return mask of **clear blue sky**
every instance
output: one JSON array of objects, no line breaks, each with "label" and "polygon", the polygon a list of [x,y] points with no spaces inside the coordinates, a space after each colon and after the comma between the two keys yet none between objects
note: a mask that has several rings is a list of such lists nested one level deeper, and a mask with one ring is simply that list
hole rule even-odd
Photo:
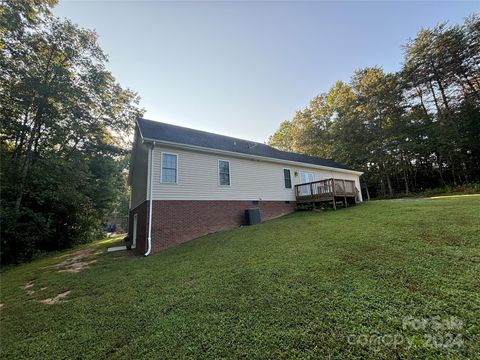
[{"label": "clear blue sky", "polygon": [[355,68],[380,65],[386,71],[398,71],[402,60],[402,45],[423,27],[431,27],[439,22],[460,23],[465,16],[480,10],[480,1],[454,2],[247,2],[171,2],[149,1],[61,1],[54,11],[55,15],[68,18],[84,27],[95,29],[99,35],[99,42],[110,58],[109,68],[122,85],[138,92],[142,99],[141,104],[146,110],[146,118],[262,142],[275,131],[281,121],[292,118],[296,110],[304,108],[315,95],[327,91],[336,80],[348,81]]}]

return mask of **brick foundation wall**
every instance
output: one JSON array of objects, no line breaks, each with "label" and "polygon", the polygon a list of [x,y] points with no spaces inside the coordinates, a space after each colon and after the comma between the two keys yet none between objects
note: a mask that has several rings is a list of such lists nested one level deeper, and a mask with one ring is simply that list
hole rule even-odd
[{"label": "brick foundation wall", "polygon": [[[244,209],[257,207],[261,208],[261,216],[263,221],[291,213],[295,208],[295,202],[275,201],[260,201],[257,205],[250,201],[190,201],[170,200],[166,201],[156,200],[153,203],[152,236],[152,244],[153,252],[170,247],[207,234],[237,227],[244,224]],[[137,231],[137,250],[145,249],[148,227],[148,201],[137,208],[138,209],[144,205],[145,217],[144,238],[140,240],[141,231]],[[133,224],[133,214],[130,220]],[[140,213],[138,226],[140,227]]]}]

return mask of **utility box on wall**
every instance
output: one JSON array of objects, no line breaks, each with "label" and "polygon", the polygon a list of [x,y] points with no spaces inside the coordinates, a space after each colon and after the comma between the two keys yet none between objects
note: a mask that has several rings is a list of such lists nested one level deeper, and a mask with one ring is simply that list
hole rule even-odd
[{"label": "utility box on wall", "polygon": [[250,208],[245,210],[245,221],[246,225],[251,225],[260,224],[261,222],[261,217],[260,208]]}]

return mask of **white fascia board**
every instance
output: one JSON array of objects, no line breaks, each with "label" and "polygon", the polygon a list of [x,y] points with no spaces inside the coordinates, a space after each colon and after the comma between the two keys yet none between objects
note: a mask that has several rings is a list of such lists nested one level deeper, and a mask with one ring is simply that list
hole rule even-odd
[{"label": "white fascia board", "polygon": [[143,135],[141,131],[141,129],[138,123],[138,117],[135,121],[135,124],[139,131],[140,137],[141,135],[142,140],[144,139]]},{"label": "white fascia board", "polygon": [[173,142],[159,140],[146,138],[142,134],[142,139],[144,143],[146,142],[153,143],[156,145],[163,145],[183,149],[199,151],[209,153],[228,155],[234,157],[244,158],[276,163],[293,165],[312,168],[324,170],[340,172],[357,175],[359,176],[363,174],[363,172],[332,167],[312,164],[308,163],[285,160],[248,154],[244,154],[230,151],[208,148],[200,146],[184,144]]}]

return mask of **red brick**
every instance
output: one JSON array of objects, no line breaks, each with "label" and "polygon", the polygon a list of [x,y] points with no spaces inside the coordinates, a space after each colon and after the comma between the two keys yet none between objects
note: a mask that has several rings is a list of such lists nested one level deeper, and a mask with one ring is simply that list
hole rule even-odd
[{"label": "red brick", "polygon": [[[251,201],[207,201],[155,200],[153,204],[152,221],[152,248],[153,252],[173,246],[207,234],[229,229],[245,224],[244,217],[244,211],[248,208],[259,207],[261,211],[262,221],[285,215],[294,211],[295,202],[275,201],[259,201],[258,205]],[[138,212],[137,247],[137,252],[146,252],[148,228],[148,200],[130,212],[130,230],[133,225],[133,214]],[[128,233],[131,236],[133,230]]]}]

